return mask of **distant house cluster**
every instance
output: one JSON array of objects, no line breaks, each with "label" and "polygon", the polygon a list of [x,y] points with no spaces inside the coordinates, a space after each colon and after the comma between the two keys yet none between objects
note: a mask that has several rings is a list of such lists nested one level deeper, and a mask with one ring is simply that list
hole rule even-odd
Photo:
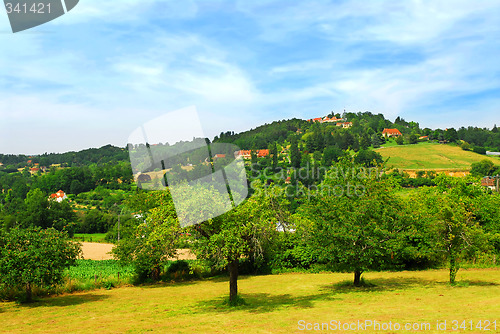
[{"label": "distant house cluster", "polygon": [[402,134],[398,129],[394,129],[384,128],[383,133],[382,131],[382,136],[387,137],[385,138],[396,137],[402,136]]},{"label": "distant house cluster", "polygon": [[[241,157],[245,159],[250,159],[251,157],[252,150],[239,150],[241,151],[236,151],[235,156],[237,157]],[[263,149],[259,150],[256,150],[254,151],[256,154],[258,158],[260,158],[265,157],[269,155],[269,150],[267,149]]]},{"label": "distant house cluster", "polygon": [[336,123],[336,127],[337,126],[345,128],[349,128],[352,126],[352,122],[346,122],[345,119],[341,118],[334,117],[330,118],[328,116],[321,118],[315,118],[307,120],[310,122],[327,123]]}]

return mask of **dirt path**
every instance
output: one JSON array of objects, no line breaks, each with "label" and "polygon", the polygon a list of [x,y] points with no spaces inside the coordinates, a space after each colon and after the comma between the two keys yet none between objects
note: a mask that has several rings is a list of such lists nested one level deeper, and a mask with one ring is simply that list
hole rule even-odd
[{"label": "dirt path", "polygon": [[[115,245],[113,244],[102,243],[82,242],[82,250],[84,259],[97,260],[101,260],[114,259],[110,253],[112,249]],[[176,258],[172,258],[172,260],[189,260],[196,259],[195,255],[191,253],[189,249],[178,249],[178,255]]]}]

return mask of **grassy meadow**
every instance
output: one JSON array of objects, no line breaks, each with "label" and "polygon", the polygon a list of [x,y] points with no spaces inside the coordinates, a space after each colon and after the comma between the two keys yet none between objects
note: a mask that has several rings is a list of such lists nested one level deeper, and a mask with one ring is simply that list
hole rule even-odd
[{"label": "grassy meadow", "polygon": [[470,169],[472,163],[487,159],[491,160],[495,165],[500,165],[500,158],[481,155],[470,151],[465,151],[456,145],[446,144],[441,144],[430,142],[425,142],[411,145],[394,145],[384,146],[375,150],[385,159],[389,158],[386,166],[401,169],[431,169],[436,170],[440,169],[453,170],[465,170]]},{"label": "grassy meadow", "polygon": [[[311,274],[291,274],[256,276],[243,276],[239,281],[239,290],[247,305],[230,308],[223,303],[228,291],[227,277],[217,277],[203,280],[178,283],[148,285],[107,290],[103,289],[44,298],[32,304],[19,305],[12,302],[0,304],[0,322],[4,333],[146,333],[280,333],[325,332],[300,330],[299,324],[328,323],[332,321],[353,322],[371,320],[381,323],[418,323],[414,326],[431,326],[425,333],[437,333],[436,321],[447,321],[447,330],[451,331],[454,320],[459,321],[457,327],[465,320],[472,320],[475,326],[481,320],[497,321],[497,330],[490,324],[490,333],[500,332],[500,269],[462,269],[458,275],[460,283],[456,286],[448,285],[448,270],[442,270],[366,273],[367,287],[354,288],[345,283],[353,278],[351,274],[333,273]],[[368,333],[377,331],[367,328],[351,333]],[[467,333],[478,333],[483,332],[474,328]]]},{"label": "grassy meadow", "polygon": [[106,241],[105,238],[107,233],[75,233],[73,238],[79,241],[93,242],[104,243],[109,243],[109,241]]}]

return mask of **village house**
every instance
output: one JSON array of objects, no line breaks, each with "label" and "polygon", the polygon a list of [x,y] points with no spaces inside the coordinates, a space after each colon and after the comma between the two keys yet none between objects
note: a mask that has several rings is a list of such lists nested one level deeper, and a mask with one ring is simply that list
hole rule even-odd
[{"label": "village house", "polygon": [[58,202],[62,202],[65,199],[67,199],[67,196],[64,191],[60,190],[58,192],[51,194],[49,198]]},{"label": "village house", "polygon": [[397,129],[391,129],[385,128],[382,133],[382,137],[383,136],[387,138],[393,137],[397,137],[402,136],[402,133]]},{"label": "village house", "polygon": [[429,137],[427,136],[421,136],[417,139],[422,140],[429,140]]},{"label": "village house", "polygon": [[265,149],[261,150],[257,150],[257,156],[258,158],[265,157],[269,155],[269,151],[268,149]]},{"label": "village house", "polygon": [[342,122],[338,123],[335,125],[340,127],[341,126],[343,128],[348,128],[352,127],[352,124],[354,123],[350,122]]},{"label": "village house", "polygon": [[[250,159],[251,157],[251,150],[239,150],[241,151],[236,151],[235,154],[236,157],[241,157],[245,159]],[[256,154],[258,158],[260,158],[265,157],[269,155],[269,150],[267,149],[264,149],[260,150],[256,150],[254,151]]]},{"label": "village house", "polygon": [[481,185],[490,188],[491,190],[495,190],[497,191],[499,190],[500,176],[498,175],[496,176],[485,176],[481,181]]},{"label": "village house", "polygon": [[239,150],[241,151],[236,151],[235,156],[237,157],[241,157],[245,159],[250,159],[251,157],[251,150]]}]

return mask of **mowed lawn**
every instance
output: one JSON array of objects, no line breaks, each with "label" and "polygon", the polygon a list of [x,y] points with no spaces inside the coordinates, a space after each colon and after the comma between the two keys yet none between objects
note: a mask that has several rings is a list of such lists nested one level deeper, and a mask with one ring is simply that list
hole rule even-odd
[{"label": "mowed lawn", "polygon": [[500,158],[496,157],[490,157],[482,155],[469,151],[464,151],[458,146],[447,144],[441,144],[428,142],[426,143],[420,143],[412,145],[403,145],[384,147],[374,150],[381,154],[384,159],[389,158],[387,166],[402,169],[470,169],[472,163],[486,159],[490,160],[496,165],[500,165]]},{"label": "mowed lawn", "polygon": [[[192,282],[101,290],[46,298],[31,305],[0,303],[0,323],[2,333],[259,333],[304,333],[299,328],[299,321],[303,320],[302,324],[329,323],[333,320],[344,323],[370,320],[382,323],[416,323],[423,326],[428,322],[430,330],[421,331],[427,333],[437,333],[436,321],[447,321],[447,329],[451,329],[453,321],[472,321],[475,327],[479,321],[490,321],[490,333],[500,332],[500,269],[462,269],[458,275],[460,286],[448,286],[448,270],[433,270],[417,272],[396,272],[366,273],[364,278],[375,287],[353,288],[338,283],[353,279],[351,274],[328,273],[322,274],[292,274],[257,276],[243,276],[239,282],[240,292],[248,305],[231,308],[221,303],[228,291],[227,278],[215,278]],[[378,331],[368,328],[350,333],[370,333]],[[456,332],[481,333],[478,329],[454,331]],[[380,333],[395,332],[381,329]],[[492,327],[496,319],[497,331]]]}]

